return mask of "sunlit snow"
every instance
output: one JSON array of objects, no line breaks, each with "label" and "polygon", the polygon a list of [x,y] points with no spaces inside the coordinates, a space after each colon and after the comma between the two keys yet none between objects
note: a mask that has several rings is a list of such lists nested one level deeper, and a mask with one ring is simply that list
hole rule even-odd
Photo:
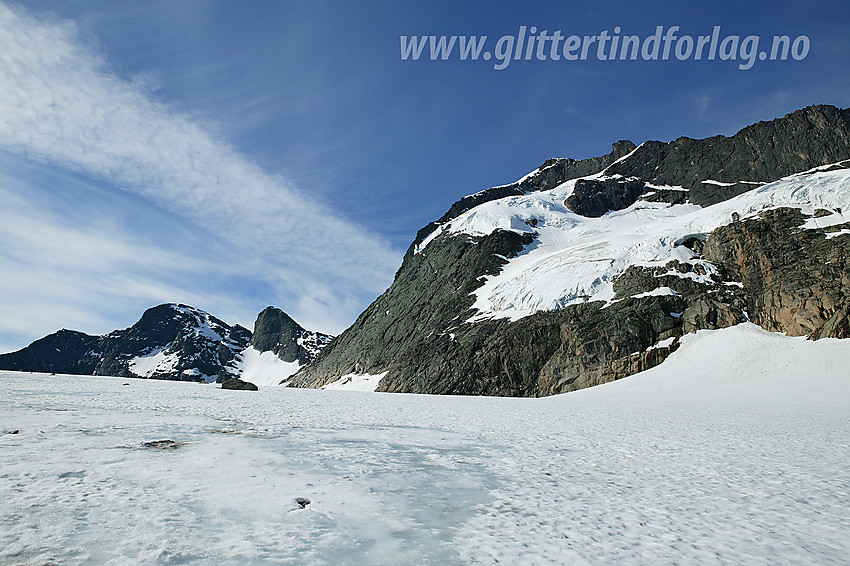
[{"label": "sunlit snow", "polygon": [[259,392],[221,390],[214,385],[146,380],[0,373],[0,563],[29,564],[545,564],[843,564],[850,553],[850,373],[848,342],[785,337],[746,325],[684,336],[681,347],[659,367],[617,382],[546,399],[423,396],[261,387]]},{"label": "sunlit snow", "polygon": [[369,391],[374,392],[378,385],[381,379],[388,373],[384,372],[379,374],[347,374],[335,381],[326,385],[322,386],[322,389],[337,390],[364,391]]},{"label": "sunlit snow", "polygon": [[[487,277],[484,284],[474,292],[476,299],[473,307],[479,312],[471,321],[486,318],[507,318],[515,320],[539,311],[560,309],[567,305],[592,300],[610,301],[613,297],[612,280],[630,265],[662,265],[673,259],[692,262],[693,252],[680,244],[688,236],[706,236],[716,228],[731,222],[735,212],[743,219],[754,216],[767,209],[787,206],[799,208],[809,214],[820,207],[834,213],[822,223],[817,218],[812,225],[822,227],[828,222],[839,223],[845,218],[841,211],[850,210],[850,170],[825,171],[820,169],[794,175],[708,207],[639,201],[624,210],[610,212],[599,218],[587,218],[571,212],[563,201],[572,194],[576,180],[571,180],[551,190],[489,201],[473,208],[438,228],[417,248],[422,251],[435,237],[444,232],[484,236],[498,229],[537,234],[535,241],[507,263],[497,275]],[[652,186],[668,190],[681,188]]]},{"label": "sunlit snow", "polygon": [[238,358],[234,363],[234,371],[243,380],[257,385],[270,386],[279,384],[293,375],[301,366],[297,361],[291,362],[286,362],[282,360],[272,351],[261,352],[250,346],[239,354]]},{"label": "sunlit snow", "polygon": [[136,375],[142,377],[149,377],[157,373],[166,374],[171,373],[176,365],[179,361],[179,355],[176,353],[166,353],[164,348],[155,348],[155,349],[149,353],[142,356],[138,356],[131,359],[128,363],[129,370]]}]

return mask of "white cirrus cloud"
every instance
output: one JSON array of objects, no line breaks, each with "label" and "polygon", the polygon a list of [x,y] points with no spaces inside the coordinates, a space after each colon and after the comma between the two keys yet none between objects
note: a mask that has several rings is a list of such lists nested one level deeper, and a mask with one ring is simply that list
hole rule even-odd
[{"label": "white cirrus cloud", "polygon": [[0,149],[102,181],[135,194],[214,233],[234,250],[272,265],[278,279],[278,298],[307,309],[338,301],[345,305],[360,304],[386,287],[402,255],[380,237],[348,221],[330,207],[299,190],[278,175],[269,174],[206,127],[154,98],[145,86],[122,77],[111,68],[105,56],[82,39],[74,23],[33,15],[22,8],[0,4]]}]

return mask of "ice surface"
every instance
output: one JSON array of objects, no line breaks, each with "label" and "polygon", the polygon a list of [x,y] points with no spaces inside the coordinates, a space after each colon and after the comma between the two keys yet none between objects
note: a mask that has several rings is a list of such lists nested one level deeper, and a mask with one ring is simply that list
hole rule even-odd
[{"label": "ice surface", "polygon": [[[493,200],[473,208],[435,230],[417,249],[422,251],[435,237],[444,232],[484,236],[498,229],[537,234],[535,241],[507,263],[497,275],[486,278],[484,285],[476,290],[474,308],[479,312],[471,321],[489,318],[506,318],[516,320],[539,311],[556,310],[570,304],[595,300],[609,301],[613,298],[612,281],[630,265],[662,265],[673,259],[692,261],[693,252],[680,244],[686,236],[708,234],[716,228],[731,222],[733,213],[738,213],[742,219],[755,216],[767,209],[781,207],[797,207],[810,214],[817,208],[850,211],[850,169],[833,171],[813,171],[794,175],[708,207],[639,201],[624,210],[610,212],[599,218],[587,218],[571,212],[563,201],[573,193],[576,180],[569,181],[552,190]],[[655,189],[678,190],[682,188],[651,186]],[[532,227],[527,220],[536,219],[536,226]],[[837,211],[833,216],[843,218]]]},{"label": "ice surface", "polygon": [[825,234],[827,239],[832,239],[832,238],[845,235],[850,234],[850,229],[843,229],[836,232],[829,233]]},{"label": "ice surface", "polygon": [[[688,336],[663,365],[630,378],[574,393],[543,399],[444,397],[270,388],[254,392],[220,390],[210,384],[0,373],[0,564],[539,564],[845,564],[850,551],[850,347],[846,341],[791,338],[746,325]],[[295,498],[311,500],[304,509]]]},{"label": "ice surface", "polygon": [[802,227],[806,229],[820,229],[850,222],[850,218],[846,217],[843,212],[837,211],[833,211],[832,213],[826,216],[816,217],[812,217],[805,222]]},{"label": "ice surface", "polygon": [[[636,299],[654,296],[677,296],[678,294],[672,289],[669,287],[663,286],[652,290],[633,295],[629,298]],[[606,304],[603,308],[604,308],[625,299],[615,299]]]}]

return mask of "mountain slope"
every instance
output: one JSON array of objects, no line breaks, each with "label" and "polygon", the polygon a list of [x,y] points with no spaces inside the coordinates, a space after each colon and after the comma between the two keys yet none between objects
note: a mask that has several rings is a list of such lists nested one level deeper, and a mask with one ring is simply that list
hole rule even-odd
[{"label": "mountain slope", "polygon": [[844,163],[795,175],[788,174],[850,158],[849,111],[826,107],[810,107],[774,121],[753,125],[730,137],[646,143],[582,178],[564,179],[552,173],[562,162],[555,159],[505,190],[478,193],[471,207],[460,206],[419,232],[390,288],[312,363],[293,377],[292,385],[319,388],[350,374],[385,374],[377,390],[405,392],[536,396],[568,391],[616,379],[656,365],[678,347],[680,337],[695,330],[735,325],[749,318],[768,329],[816,337],[847,337],[849,226],[843,215],[850,207],[850,176]]},{"label": "mountain slope", "polygon": [[699,140],[683,137],[671,142],[648,141],[637,147],[629,140],[615,142],[611,153],[603,157],[577,161],[569,158],[552,158],[515,183],[482,191],[459,200],[438,220],[427,225],[418,232],[408,254],[438,227],[475,206],[500,198],[553,189],[565,181],[590,176],[606,169],[610,174],[638,178],[648,183],[682,188],[688,191],[660,191],[650,199],[668,202],[690,202],[704,206],[718,202],[789,175],[850,158],[850,109],[841,109],[827,105],[814,105],[770,121],[764,121],[744,128],[731,137],[717,136]]},{"label": "mountain slope", "polygon": [[313,361],[319,353],[333,338],[329,335],[304,329],[285,312],[270,305],[259,314],[255,323],[250,345],[232,359],[225,367],[219,380],[222,381],[225,374],[236,377],[260,385],[277,385],[286,380],[303,366]]},{"label": "mountain slope", "polygon": [[231,326],[204,311],[185,305],[172,303],[159,305],[146,310],[138,322],[126,329],[118,330],[104,336],[90,336],[77,332],[62,330],[42,339],[19,351],[0,355],[0,368],[27,371],[48,371],[62,373],[123,376],[192,381],[214,381],[222,367],[247,346],[251,336],[249,330],[237,325]]},{"label": "mountain slope", "polygon": [[332,337],[321,333],[305,330],[280,309],[269,307],[260,313],[255,324],[255,334],[238,325],[229,325],[210,314],[190,306],[171,303],[149,308],[133,326],[102,336],[92,336],[64,329],[38,340],[18,351],[0,355],[0,369],[90,375],[105,375],[191,381],[223,381],[231,376],[265,385],[276,385],[315,358]]}]

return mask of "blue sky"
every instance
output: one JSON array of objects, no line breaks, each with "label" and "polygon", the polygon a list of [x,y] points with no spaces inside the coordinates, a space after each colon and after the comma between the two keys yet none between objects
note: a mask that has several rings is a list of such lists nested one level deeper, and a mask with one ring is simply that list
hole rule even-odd
[{"label": "blue sky", "polygon": [[[307,327],[339,333],[387,286],[415,232],[463,195],[517,179],[550,157],[586,157],[608,153],[612,142],[731,134],[751,122],[770,119],[811,104],[850,105],[850,7],[844,2],[711,2],[553,2],[522,6],[507,2],[35,2],[0,4],[0,301],[0,352],[15,349],[63,326],[97,334],[133,324],[143,309],[164,301],[183,301],[250,328],[257,312],[271,303],[284,309]],[[738,61],[516,61],[500,72],[486,61],[401,61],[399,35],[487,35],[491,42],[524,26],[589,36],[620,25],[623,34],[651,35],[657,26],[680,26],[680,34],[707,35],[719,24],[724,35],[808,36],[812,44],[805,60],[757,61],[750,70],[738,70]]]}]

